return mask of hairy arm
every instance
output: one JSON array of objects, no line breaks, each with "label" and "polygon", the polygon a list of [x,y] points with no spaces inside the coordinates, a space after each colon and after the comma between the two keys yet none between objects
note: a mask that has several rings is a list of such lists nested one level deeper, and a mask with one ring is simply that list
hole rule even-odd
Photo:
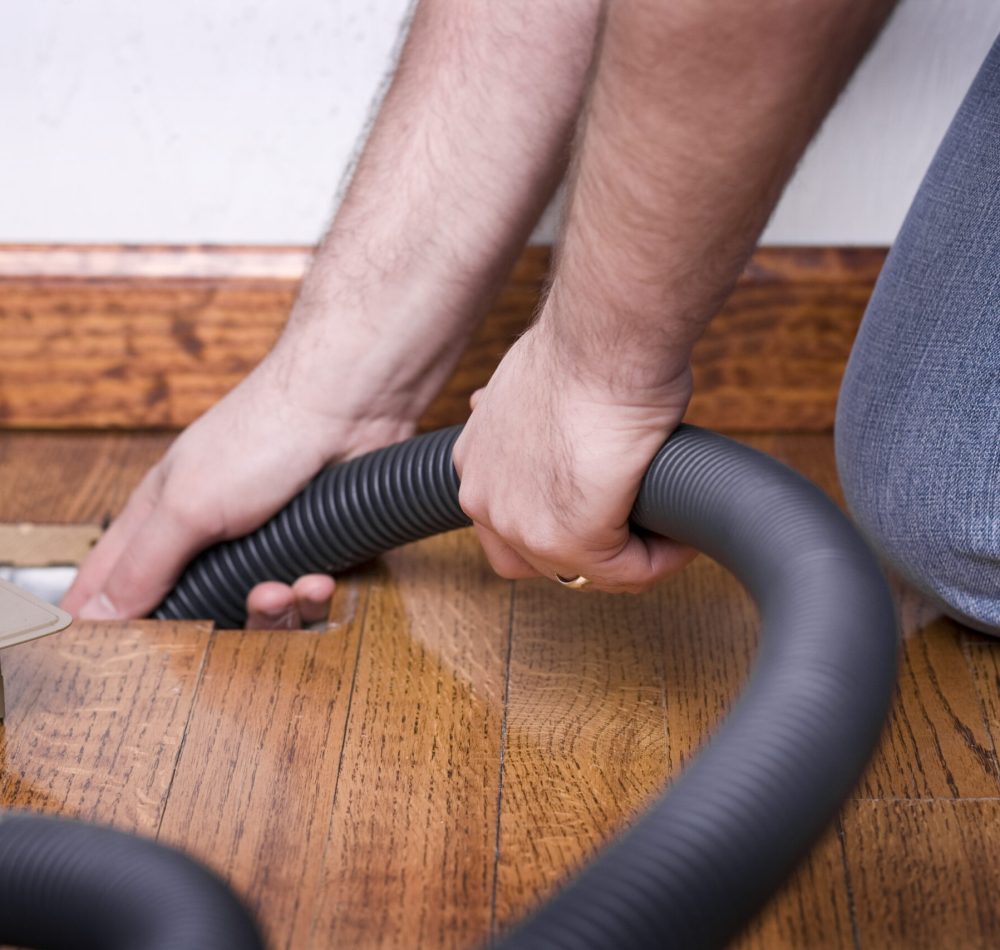
[{"label": "hairy arm", "polygon": [[749,4],[734,0],[671,0],[621,0],[610,5],[574,177],[573,198],[546,320],[573,354],[590,363],[594,353],[615,353],[643,381],[681,372],[696,338],[731,290],[799,157],[891,9],[887,0],[764,0]]},{"label": "hairy arm", "polygon": [[[515,345],[479,399],[456,451],[465,509],[475,522],[494,567],[505,576],[584,575],[602,590],[640,590],[683,563],[688,554],[663,541],[630,535],[626,521],[647,464],[684,413],[691,391],[689,363],[692,346],[735,282],[800,154],[891,9],[890,0],[712,0],[617,0],[606,7],[599,57],[574,158],[569,209],[549,295],[535,327]],[[519,449],[498,458],[494,447],[516,441]]]},{"label": "hairy arm", "polygon": [[[548,2],[456,3],[445,0],[427,0],[418,6],[403,55],[343,201],[298,300],[278,355],[288,353],[287,372],[315,378],[338,364],[364,381],[363,390],[383,381],[390,393],[389,413],[404,399],[410,415],[426,406],[446,380],[493,291],[506,274],[563,173],[594,50],[598,17],[597,0]],[[351,333],[350,365],[344,355],[344,333]],[[357,365],[358,351],[371,354]]]},{"label": "hairy arm", "polygon": [[[592,58],[598,13],[596,2],[512,0],[496,4],[425,0],[417,8],[397,70],[331,228],[319,248],[286,329],[273,351],[240,386],[185,431],[143,481],[82,569],[64,604],[83,618],[142,616],[159,602],[185,564],[201,547],[254,529],[302,487],[322,465],[405,437],[451,370],[495,284],[502,278],[561,174]],[[251,623],[281,627],[322,614],[330,582],[296,589],[267,584],[250,594]]]}]

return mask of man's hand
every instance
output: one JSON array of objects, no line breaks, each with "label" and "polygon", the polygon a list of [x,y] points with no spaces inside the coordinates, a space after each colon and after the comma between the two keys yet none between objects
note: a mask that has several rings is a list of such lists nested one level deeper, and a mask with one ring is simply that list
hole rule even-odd
[{"label": "man's hand", "polygon": [[583,575],[599,590],[639,592],[689,562],[695,552],[664,538],[630,533],[628,519],[641,480],[651,459],[680,420],[690,395],[690,375],[686,368],[675,378],[648,388],[639,384],[619,388],[603,381],[604,371],[592,374],[561,351],[560,342],[549,333],[544,318],[508,352],[487,388],[474,396],[473,413],[455,447],[454,460],[461,479],[460,503],[474,524],[489,561],[501,576],[512,578]]},{"label": "man's hand", "polygon": [[604,591],[639,591],[686,561],[691,553],[661,539],[630,534],[627,519],[649,461],[681,418],[690,394],[689,356],[696,341],[731,289],[804,146],[891,8],[892,2],[766,0],[762,3],[634,0],[605,5],[600,49],[575,147],[566,216],[546,304],[537,324],[514,346],[479,399],[453,454],[462,481],[460,498],[495,569],[506,577],[582,575]]},{"label": "man's hand", "polygon": [[[411,435],[415,424],[404,418],[353,419],[318,410],[291,392],[272,361],[266,361],[230,394],[185,431],[156,466],[149,471],[121,513],[87,559],[62,606],[82,619],[113,619],[145,616],[163,599],[189,560],[207,545],[247,533],[258,526],[300,490],[325,463],[365,452]],[[335,583],[324,575],[307,575],[290,586],[269,581],[254,588],[247,598],[248,628],[291,629],[325,618]]]}]

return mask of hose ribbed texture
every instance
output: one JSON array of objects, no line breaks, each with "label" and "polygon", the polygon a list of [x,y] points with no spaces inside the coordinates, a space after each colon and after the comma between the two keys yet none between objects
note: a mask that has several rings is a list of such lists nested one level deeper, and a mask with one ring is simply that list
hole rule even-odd
[{"label": "hose ribbed texture", "polygon": [[720,947],[730,940],[780,886],[828,824],[857,781],[879,737],[893,691],[897,658],[896,622],[891,599],[875,559],[846,518],[820,490],[773,459],[711,433],[682,426],[657,455],[646,474],[633,514],[633,523],[697,547],[732,571],[747,587],[762,613],[761,643],[751,680],[725,723],[668,791],[625,833],[552,900],[499,945],[506,950],[586,950],[604,948]]},{"label": "hose ribbed texture", "polygon": [[245,621],[245,596],[255,584],[268,580],[291,582],[306,573],[338,573],[403,544],[470,524],[458,504],[458,479],[451,461],[452,450],[461,430],[457,426],[423,435],[324,470],[278,514],[245,538],[218,544],[195,559],[153,615],[160,619],[211,618],[221,627],[242,627]]},{"label": "hose ribbed texture", "polygon": [[[894,686],[897,645],[894,609],[876,561],[848,521],[821,491],[773,459],[717,435],[686,426],[673,433],[647,470],[632,517],[637,526],[693,545],[728,567],[747,587],[762,613],[761,643],[751,680],[728,719],[680,778],[633,826],[549,902],[501,941],[504,950],[568,950],[722,947],[761,908],[828,824],[858,778],[879,736]],[[458,505],[458,483],[450,456],[459,428],[420,437],[322,472],[286,509],[249,537],[218,546],[197,558],[156,614],[162,617],[204,617],[232,627],[242,623],[244,596],[256,582],[273,578],[290,581],[303,572],[342,570],[398,545],[468,523]],[[37,894],[50,890],[25,863],[0,882],[0,902],[17,888],[20,902],[41,908]],[[25,862],[41,854],[55,865],[62,859],[62,839],[57,831],[52,840],[23,846]],[[82,904],[75,892],[59,893],[46,907]],[[230,946],[221,940],[189,942],[188,946]],[[74,847],[76,830],[66,832],[66,849]],[[1,843],[13,820],[0,825]],[[108,864],[119,878],[118,855]],[[148,942],[143,948],[182,945]]]},{"label": "hose ribbed texture", "polygon": [[263,944],[251,915],[220,879],[178,851],[122,832],[63,819],[7,812],[0,817],[0,944],[47,950],[263,950]]}]

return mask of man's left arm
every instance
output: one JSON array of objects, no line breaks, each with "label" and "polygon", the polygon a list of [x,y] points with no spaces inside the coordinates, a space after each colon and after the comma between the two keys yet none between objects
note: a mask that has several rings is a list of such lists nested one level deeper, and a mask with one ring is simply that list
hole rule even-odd
[{"label": "man's left arm", "polygon": [[568,214],[547,299],[537,321],[507,354],[485,390],[476,396],[473,413],[455,449],[455,462],[461,476],[461,501],[495,570],[506,577],[584,575],[599,589],[639,591],[686,562],[691,553],[663,539],[631,535],[627,521],[642,475],[661,444],[681,420],[691,394],[690,355],[695,342],[734,284],[801,153],[893,7],[893,0],[672,0],[618,0],[607,5],[597,69],[580,129],[572,172]]}]

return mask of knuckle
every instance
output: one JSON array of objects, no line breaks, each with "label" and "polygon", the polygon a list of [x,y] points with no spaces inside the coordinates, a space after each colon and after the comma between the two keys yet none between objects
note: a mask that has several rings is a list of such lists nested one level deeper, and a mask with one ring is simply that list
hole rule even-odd
[{"label": "knuckle", "polygon": [[568,570],[577,570],[582,573],[576,562],[580,560],[575,551],[573,545],[552,531],[534,528],[522,535],[521,541],[523,548],[529,551],[537,558],[546,562],[558,564]]},{"label": "knuckle", "polygon": [[458,501],[460,507],[467,517],[478,523],[488,524],[487,508],[484,497],[474,487],[467,487],[464,482],[459,489]]},{"label": "knuckle", "polygon": [[516,521],[507,515],[502,513],[495,513],[490,521],[491,530],[506,543],[517,550],[523,549]]},{"label": "knuckle", "polygon": [[172,486],[167,484],[161,493],[158,503],[162,511],[174,520],[183,523],[197,518],[198,503],[190,494],[177,490]]},{"label": "knuckle", "polygon": [[519,578],[521,573],[515,565],[505,560],[495,558],[490,560],[491,567],[498,576],[507,580],[514,580]]},{"label": "knuckle", "polygon": [[162,498],[167,481],[167,472],[162,462],[150,469],[131,493],[129,499],[130,503],[149,509],[154,508]]},{"label": "knuckle", "polygon": [[219,519],[217,506],[207,496],[178,489],[169,482],[163,489],[158,503],[161,510],[168,518],[189,533],[207,539],[213,538],[217,532],[217,523]]}]

